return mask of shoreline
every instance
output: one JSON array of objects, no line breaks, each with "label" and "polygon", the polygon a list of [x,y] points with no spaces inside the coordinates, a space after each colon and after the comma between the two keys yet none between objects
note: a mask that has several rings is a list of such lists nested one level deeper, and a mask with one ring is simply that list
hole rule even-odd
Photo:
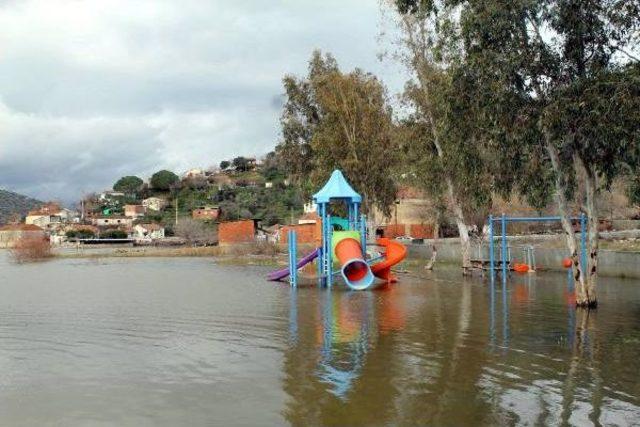
[{"label": "shoreline", "polygon": [[271,265],[276,266],[285,265],[286,256],[280,253],[274,254],[252,253],[251,248],[210,246],[204,247],[189,247],[185,246],[175,247],[142,247],[102,246],[100,247],[70,247],[54,248],[52,259],[89,259],[112,258],[203,258],[207,257],[214,258],[217,262],[252,265]]}]

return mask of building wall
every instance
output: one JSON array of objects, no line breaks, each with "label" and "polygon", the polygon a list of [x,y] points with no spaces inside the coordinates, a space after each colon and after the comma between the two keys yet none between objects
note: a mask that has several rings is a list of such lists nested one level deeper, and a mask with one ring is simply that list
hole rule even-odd
[{"label": "building wall", "polygon": [[418,239],[433,238],[434,227],[430,224],[390,224],[376,227],[376,230],[382,230],[383,237],[394,238],[404,236],[409,236]]},{"label": "building wall", "polygon": [[[620,277],[640,279],[640,253],[609,250],[600,250],[598,260],[598,275],[602,277]],[[560,272],[566,272],[562,265],[562,260],[567,257],[567,250],[550,247],[535,247],[536,266],[545,270]],[[461,261],[461,252],[459,238],[447,238],[437,241],[437,259],[436,263],[460,265]],[[431,257],[434,242],[430,240],[420,244],[407,244],[409,259],[416,259],[425,261]],[[472,258],[479,258],[488,259],[488,248],[486,243],[479,254],[473,248]],[[524,238],[508,237],[509,245],[515,245],[532,242]],[[523,259],[519,250],[513,253],[513,259]],[[542,236],[551,238],[557,242],[564,242],[556,236]],[[499,245],[496,245],[495,254],[499,256]],[[563,279],[559,277],[559,283],[563,283]],[[517,276],[512,275],[512,279]]]},{"label": "building wall", "polygon": [[215,208],[216,209],[194,209],[192,212],[192,218],[196,219],[200,219],[215,220],[218,218],[219,214],[219,209]]},{"label": "building wall", "polygon": [[220,245],[225,245],[245,243],[250,243],[255,241],[255,229],[253,220],[240,220],[242,221],[223,222],[218,225],[218,239]]},{"label": "building wall", "polygon": [[433,225],[429,224],[409,224],[409,235],[414,238],[419,239],[429,238],[429,239],[434,237],[434,229]]},{"label": "building wall", "polygon": [[124,215],[128,217],[135,217],[144,216],[145,212],[145,207],[141,205],[125,205],[124,208]]},{"label": "building wall", "polygon": [[25,224],[30,225],[46,226],[50,221],[50,216],[48,215],[27,215],[25,219]]},{"label": "building wall", "polygon": [[429,214],[431,211],[431,203],[428,199],[414,198],[404,198],[397,200],[400,202],[391,206],[391,213],[389,217],[385,217],[377,208],[372,213],[372,218],[378,225],[403,224],[414,224],[429,223],[435,220]]},{"label": "building wall", "polygon": [[102,226],[121,226],[119,225],[131,226],[133,222],[133,218],[111,217],[109,218],[95,218],[91,221],[95,224],[93,225]]},{"label": "building wall", "polygon": [[321,245],[322,237],[322,232],[321,221],[318,221],[313,224],[300,224],[283,226],[279,231],[279,242],[283,244],[288,244],[288,234],[289,230],[295,230],[297,234],[297,243],[302,244],[307,244],[319,246]]},{"label": "building wall", "polygon": [[406,228],[404,224],[390,224],[388,225],[380,226],[376,227],[376,235],[382,230],[382,237],[393,238],[406,235],[405,228]]}]

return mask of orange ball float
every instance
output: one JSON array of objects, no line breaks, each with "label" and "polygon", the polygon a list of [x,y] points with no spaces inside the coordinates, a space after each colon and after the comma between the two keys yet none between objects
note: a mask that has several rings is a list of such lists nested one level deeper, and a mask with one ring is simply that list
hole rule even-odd
[{"label": "orange ball float", "polygon": [[571,259],[569,258],[564,258],[562,262],[563,267],[566,268],[571,268],[573,263]]}]

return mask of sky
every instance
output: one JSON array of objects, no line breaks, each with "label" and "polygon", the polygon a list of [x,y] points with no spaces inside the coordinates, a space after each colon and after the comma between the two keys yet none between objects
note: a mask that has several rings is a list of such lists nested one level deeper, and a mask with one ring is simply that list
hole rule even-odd
[{"label": "sky", "polygon": [[273,149],[279,138],[279,118],[283,101],[281,79],[286,73],[303,76],[314,48],[333,53],[344,71],[358,67],[378,75],[388,87],[391,95],[401,90],[405,77],[403,69],[389,60],[380,61],[377,56],[387,48],[388,37],[379,38],[384,26],[378,0],[90,0],[0,0],[0,187],[45,200],[73,201],[87,193],[107,189],[122,175],[137,175],[145,179],[161,168],[180,173],[195,167],[206,168],[238,155],[259,156]]}]

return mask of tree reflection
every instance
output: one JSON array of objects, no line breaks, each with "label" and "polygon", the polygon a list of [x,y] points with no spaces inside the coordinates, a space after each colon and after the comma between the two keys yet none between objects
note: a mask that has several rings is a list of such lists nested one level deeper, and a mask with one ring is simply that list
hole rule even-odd
[{"label": "tree reflection", "polygon": [[291,301],[288,345],[284,354],[283,388],[288,397],[283,414],[292,425],[453,425],[548,424],[617,423],[639,414],[637,381],[633,382],[640,339],[633,325],[640,323],[640,312],[620,314],[630,322],[623,327],[616,324],[611,316],[599,318],[607,325],[596,328],[596,312],[577,310],[564,299],[566,282],[556,276],[526,276],[513,283],[491,281],[484,287],[472,279],[419,281],[374,292],[346,292],[339,289],[299,289]]}]

